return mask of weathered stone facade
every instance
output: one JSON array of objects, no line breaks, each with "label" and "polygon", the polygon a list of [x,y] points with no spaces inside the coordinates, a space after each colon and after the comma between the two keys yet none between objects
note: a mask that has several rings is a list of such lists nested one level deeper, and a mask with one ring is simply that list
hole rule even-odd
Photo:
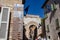
[{"label": "weathered stone facade", "polygon": [[[18,26],[14,26],[15,24],[14,24],[15,23],[14,20],[16,17],[14,17],[14,11],[16,10],[14,9],[16,4],[19,4],[20,5],[20,7],[18,7],[16,11],[22,11],[23,12],[23,4],[22,4],[22,0],[0,0],[0,7],[10,7],[10,13],[11,15],[10,15],[10,31],[9,31],[9,38],[8,38],[9,40],[13,40],[14,38],[15,40],[20,40],[20,39],[23,39],[22,35],[23,36],[23,34],[21,32],[23,32],[23,30],[21,31],[21,30],[23,28],[21,24],[24,22],[19,19],[21,21],[18,23],[18,21],[17,22],[18,24],[15,25],[18,25]],[[19,28],[21,27],[21,29],[19,29],[21,32],[17,32],[17,34],[13,32],[16,32],[18,28],[17,27],[19,27]],[[20,36],[20,39],[18,38],[18,35],[17,35],[18,33],[21,34],[19,35]],[[16,37],[14,35],[17,35]],[[14,28],[16,28],[15,30]],[[18,18],[16,19],[17,20]],[[19,27],[19,26],[21,26]],[[19,24],[19,25],[18,24]],[[14,31],[13,31],[14,30]]]},{"label": "weathered stone facade", "polygon": [[[37,28],[37,36],[42,33],[42,27],[41,26],[39,27],[39,24],[41,24],[41,18],[39,18],[39,16],[37,16],[36,15],[34,16],[34,15],[27,15],[26,17],[24,17],[24,25],[26,30],[25,35],[28,39],[30,39],[30,34],[29,33],[30,33],[30,29],[29,29],[31,25],[35,25],[35,28]],[[38,28],[39,27],[39,28]],[[33,28],[34,29],[34,28]]]},{"label": "weathered stone facade", "polygon": [[[45,20],[45,24],[46,32],[47,40],[60,40],[60,39],[57,38],[60,38],[59,36],[60,34],[58,36],[58,34],[60,31],[60,11],[59,4],[56,5],[56,10],[53,11],[46,14],[47,16],[47,18]],[[58,23],[58,24],[57,25],[57,23]]]}]

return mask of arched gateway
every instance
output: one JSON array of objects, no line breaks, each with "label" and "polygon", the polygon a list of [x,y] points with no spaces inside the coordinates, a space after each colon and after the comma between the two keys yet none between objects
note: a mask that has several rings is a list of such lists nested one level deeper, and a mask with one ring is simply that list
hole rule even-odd
[{"label": "arched gateway", "polygon": [[37,29],[39,24],[36,22],[30,21],[29,23],[25,25],[25,31],[26,29],[25,34],[25,36],[29,39],[35,40],[35,39],[37,36]]}]

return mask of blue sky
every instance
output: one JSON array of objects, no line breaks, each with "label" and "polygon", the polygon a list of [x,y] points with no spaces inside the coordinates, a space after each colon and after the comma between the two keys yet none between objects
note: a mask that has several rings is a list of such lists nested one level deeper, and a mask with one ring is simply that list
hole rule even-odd
[{"label": "blue sky", "polygon": [[[26,0],[24,5],[24,9],[25,9],[28,7],[28,9],[27,14],[38,15],[42,18],[44,18],[44,10],[45,9],[41,8],[46,0]],[[26,10],[25,10],[24,10],[24,14],[26,14]]]}]

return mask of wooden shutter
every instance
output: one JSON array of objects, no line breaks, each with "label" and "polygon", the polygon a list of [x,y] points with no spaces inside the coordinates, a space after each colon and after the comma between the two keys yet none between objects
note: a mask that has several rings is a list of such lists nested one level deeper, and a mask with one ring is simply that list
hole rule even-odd
[{"label": "wooden shutter", "polygon": [[2,7],[1,16],[1,22],[0,33],[0,40],[7,40],[8,31],[9,21],[10,11],[9,7]]}]

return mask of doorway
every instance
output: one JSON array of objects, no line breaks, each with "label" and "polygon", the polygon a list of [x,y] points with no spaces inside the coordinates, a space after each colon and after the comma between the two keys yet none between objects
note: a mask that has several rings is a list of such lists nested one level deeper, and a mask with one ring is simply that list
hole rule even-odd
[{"label": "doorway", "polygon": [[37,36],[37,27],[35,25],[31,25],[29,28],[30,32],[30,38],[31,40],[35,40]]}]

